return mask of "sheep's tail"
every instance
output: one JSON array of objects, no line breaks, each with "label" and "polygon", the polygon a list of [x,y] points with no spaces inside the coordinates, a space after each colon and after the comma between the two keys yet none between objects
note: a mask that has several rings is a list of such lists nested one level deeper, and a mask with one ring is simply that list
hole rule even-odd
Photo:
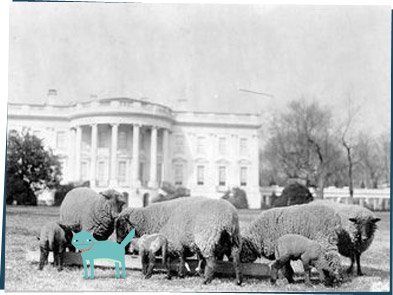
[{"label": "sheep's tail", "polygon": [[124,239],[121,243],[120,245],[124,248],[125,248],[128,243],[134,238],[135,234],[135,228],[133,228]]}]

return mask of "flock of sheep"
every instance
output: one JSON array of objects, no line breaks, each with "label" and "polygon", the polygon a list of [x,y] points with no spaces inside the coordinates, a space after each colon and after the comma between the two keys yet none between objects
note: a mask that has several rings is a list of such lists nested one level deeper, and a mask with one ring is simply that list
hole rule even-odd
[{"label": "flock of sheep", "polygon": [[236,276],[236,284],[241,285],[243,280],[240,263],[253,262],[262,257],[275,261],[271,266],[271,282],[275,284],[279,269],[290,284],[294,281],[291,260],[301,260],[306,274],[305,283],[310,284],[310,268],[315,267],[320,275],[320,280],[328,286],[338,285],[342,282],[344,271],[342,270],[340,254],[351,259],[351,266],[345,271],[350,274],[356,261],[358,275],[362,275],[360,256],[372,243],[379,219],[370,211],[360,206],[342,204],[319,200],[304,204],[265,210],[245,228],[240,229],[238,213],[234,206],[225,200],[218,200],[201,197],[187,197],[149,205],[144,208],[127,208],[123,196],[112,189],[98,194],[88,188],[76,188],[67,194],[60,208],[60,220],[55,223],[48,223],[42,229],[40,239],[40,270],[47,261],[49,251],[53,251],[55,264],[61,271],[62,265],[62,257],[66,247],[75,252],[70,245],[73,231],[94,231],[94,237],[98,240],[106,240],[115,230],[117,242],[121,242],[131,229],[135,228],[136,237],[125,251],[138,252],[142,258],[142,271],[146,278],[151,277],[156,256],[161,255],[167,270],[167,278],[171,279],[170,264],[173,259],[179,258],[178,275],[184,277],[188,269],[187,259],[196,255],[198,259],[197,271],[202,277],[205,284],[211,282],[214,276],[217,261],[223,260],[225,255],[233,264]]}]

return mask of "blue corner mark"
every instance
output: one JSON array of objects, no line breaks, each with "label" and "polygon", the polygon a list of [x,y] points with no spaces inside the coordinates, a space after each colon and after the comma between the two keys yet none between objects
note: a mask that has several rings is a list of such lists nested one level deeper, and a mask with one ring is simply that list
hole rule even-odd
[{"label": "blue corner mark", "polygon": [[91,274],[90,278],[94,280],[94,261],[101,260],[107,260],[115,262],[116,272],[116,278],[120,278],[120,273],[119,269],[120,263],[122,268],[122,277],[125,278],[125,246],[134,238],[135,234],[135,229],[132,229],[120,244],[113,241],[97,241],[93,236],[93,232],[90,233],[85,231],[77,233],[73,233],[72,244],[75,248],[81,251],[82,258],[83,262],[84,272],[84,278],[87,279],[89,278],[87,266],[87,261],[89,261]]}]

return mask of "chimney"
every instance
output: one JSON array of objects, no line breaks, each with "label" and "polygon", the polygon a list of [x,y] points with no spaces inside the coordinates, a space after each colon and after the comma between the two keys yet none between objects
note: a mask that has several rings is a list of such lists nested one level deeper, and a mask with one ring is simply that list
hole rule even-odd
[{"label": "chimney", "polygon": [[50,105],[55,105],[57,101],[57,90],[55,89],[49,89],[47,95],[45,104]]}]

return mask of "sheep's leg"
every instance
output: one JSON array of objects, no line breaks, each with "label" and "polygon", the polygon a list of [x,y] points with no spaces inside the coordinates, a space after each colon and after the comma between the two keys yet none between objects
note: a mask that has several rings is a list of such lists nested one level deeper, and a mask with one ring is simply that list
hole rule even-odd
[{"label": "sheep's leg", "polygon": [[142,274],[145,275],[146,275],[148,266],[148,256],[146,252],[144,252],[146,251],[142,252],[142,260],[141,258],[142,264]]},{"label": "sheep's leg", "polygon": [[64,252],[60,252],[58,255],[58,271],[62,271],[63,269],[63,260]]},{"label": "sheep's leg", "polygon": [[199,275],[199,276],[203,277],[204,274],[205,260],[202,254],[198,248],[197,251],[198,264],[197,268],[195,270]]},{"label": "sheep's leg", "polygon": [[302,261],[305,274],[304,284],[305,282],[306,286],[310,286],[312,285],[310,280],[310,276],[311,268],[308,261]]},{"label": "sheep's leg", "polygon": [[294,279],[293,278],[294,272],[291,266],[290,261],[289,259],[284,265],[284,275],[290,284],[294,283]]},{"label": "sheep's leg", "polygon": [[228,257],[231,262],[233,262],[234,267],[235,271],[236,279],[236,283],[237,285],[241,285],[242,283],[242,276],[240,260],[240,249],[236,247],[233,247],[231,252]]},{"label": "sheep's leg", "polygon": [[272,264],[271,269],[271,283],[274,284],[275,284],[277,279],[278,273],[279,270],[287,263],[288,259],[287,257],[282,257],[280,258],[279,258]]},{"label": "sheep's leg", "polygon": [[205,277],[203,284],[207,284],[211,282],[212,281],[215,270],[216,261],[214,257],[212,256],[211,256],[206,259],[206,264],[204,277]]},{"label": "sheep's leg", "polygon": [[360,255],[361,255],[360,253],[356,253],[356,257],[355,255],[357,266],[357,272],[358,276],[363,276],[363,274],[361,270],[360,259]]},{"label": "sheep's leg", "polygon": [[355,261],[355,257],[353,255],[349,258],[351,259],[351,264],[349,268],[347,270],[347,274],[352,274],[353,270],[353,268]]},{"label": "sheep's leg", "polygon": [[154,253],[151,251],[149,251],[149,260],[148,265],[147,272],[145,276],[145,279],[147,279],[151,278],[152,275],[155,262],[155,258],[156,260]]},{"label": "sheep's leg", "polygon": [[41,248],[40,255],[40,259],[39,268],[37,269],[42,270],[45,264],[47,264],[48,260],[49,251],[43,248]]},{"label": "sheep's leg", "polygon": [[171,271],[170,264],[171,260],[169,256],[166,256],[166,259],[165,264],[167,272],[166,279],[170,280],[171,278]]},{"label": "sheep's leg", "polygon": [[184,278],[186,274],[186,270],[185,265],[186,261],[185,256],[183,251],[180,256],[179,272],[179,276],[180,278]]}]

